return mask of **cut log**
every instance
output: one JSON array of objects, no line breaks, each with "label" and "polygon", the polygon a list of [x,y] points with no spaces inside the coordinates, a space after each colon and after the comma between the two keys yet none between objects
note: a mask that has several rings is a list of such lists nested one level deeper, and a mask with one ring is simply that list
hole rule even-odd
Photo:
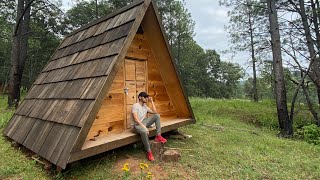
[{"label": "cut log", "polygon": [[167,150],[163,153],[162,157],[162,161],[167,162],[177,162],[179,161],[181,156],[180,152],[179,152],[176,150]]},{"label": "cut log", "polygon": [[155,159],[160,160],[162,155],[164,151],[164,144],[160,143],[161,142],[150,141],[150,144],[151,150],[155,158]]}]

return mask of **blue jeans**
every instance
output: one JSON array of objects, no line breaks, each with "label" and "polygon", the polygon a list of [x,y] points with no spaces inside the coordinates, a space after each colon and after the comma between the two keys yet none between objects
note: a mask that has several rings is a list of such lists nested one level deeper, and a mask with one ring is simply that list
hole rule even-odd
[{"label": "blue jeans", "polygon": [[[133,127],[134,132],[141,135],[141,139],[147,152],[148,152],[152,149],[150,147],[148,135],[146,129],[142,127],[138,124],[135,124]],[[157,135],[161,134],[161,127],[160,120],[160,116],[159,114],[155,114],[151,116],[142,120],[142,124],[146,126],[148,128],[153,124],[155,123],[156,127],[156,129]]]}]

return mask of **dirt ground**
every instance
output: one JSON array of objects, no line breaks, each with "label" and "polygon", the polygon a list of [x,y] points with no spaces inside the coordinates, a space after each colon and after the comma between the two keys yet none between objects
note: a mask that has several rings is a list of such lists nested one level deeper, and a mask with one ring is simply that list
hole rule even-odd
[{"label": "dirt ground", "polygon": [[129,171],[130,174],[129,177],[133,177],[140,178],[141,174],[140,163],[143,163],[148,164],[148,168],[143,168],[142,173],[143,179],[146,179],[146,173],[151,172],[153,180],[157,180],[172,179],[172,178],[177,179],[198,179],[198,177],[195,171],[190,169],[186,170],[180,163],[166,163],[157,161],[153,162],[147,161],[146,158],[134,157],[127,156],[123,158],[119,158],[114,167],[115,167],[115,172],[119,173],[119,174],[123,175],[124,173],[121,169],[123,168],[124,164],[128,163]]}]

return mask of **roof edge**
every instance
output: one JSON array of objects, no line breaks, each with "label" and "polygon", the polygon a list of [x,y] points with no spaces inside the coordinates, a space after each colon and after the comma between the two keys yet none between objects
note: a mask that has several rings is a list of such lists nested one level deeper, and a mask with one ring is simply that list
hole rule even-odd
[{"label": "roof edge", "polygon": [[115,11],[111,13],[106,16],[100,18],[90,22],[87,24],[74,31],[69,34],[68,34],[63,38],[66,38],[75,34],[85,29],[90,28],[90,27],[95,25],[106,20],[119,14],[143,3],[146,0],[140,0],[136,1]]},{"label": "roof edge", "polygon": [[160,29],[160,30],[162,33],[163,38],[165,42],[169,55],[171,59],[171,61],[176,72],[177,77],[179,82],[179,84],[183,93],[184,99],[185,97],[186,103],[187,105],[192,118],[196,123],[196,119],[193,110],[192,110],[190,102],[185,89],[182,83],[182,82],[177,66],[176,62],[174,60],[172,52],[171,47],[169,44],[168,39],[165,32],[163,25],[161,21],[160,14],[158,8],[157,8],[155,0],[151,0],[151,2],[153,9],[155,13],[155,16],[158,22]]}]

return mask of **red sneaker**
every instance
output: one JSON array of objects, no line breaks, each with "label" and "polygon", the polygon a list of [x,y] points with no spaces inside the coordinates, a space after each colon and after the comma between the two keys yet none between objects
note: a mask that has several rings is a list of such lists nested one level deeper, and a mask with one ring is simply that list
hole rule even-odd
[{"label": "red sneaker", "polygon": [[167,142],[167,140],[160,135],[158,135],[155,137],[155,141],[163,143],[163,144]]},{"label": "red sneaker", "polygon": [[147,157],[149,161],[155,161],[155,159],[151,151],[150,151],[148,152],[147,153]]}]

